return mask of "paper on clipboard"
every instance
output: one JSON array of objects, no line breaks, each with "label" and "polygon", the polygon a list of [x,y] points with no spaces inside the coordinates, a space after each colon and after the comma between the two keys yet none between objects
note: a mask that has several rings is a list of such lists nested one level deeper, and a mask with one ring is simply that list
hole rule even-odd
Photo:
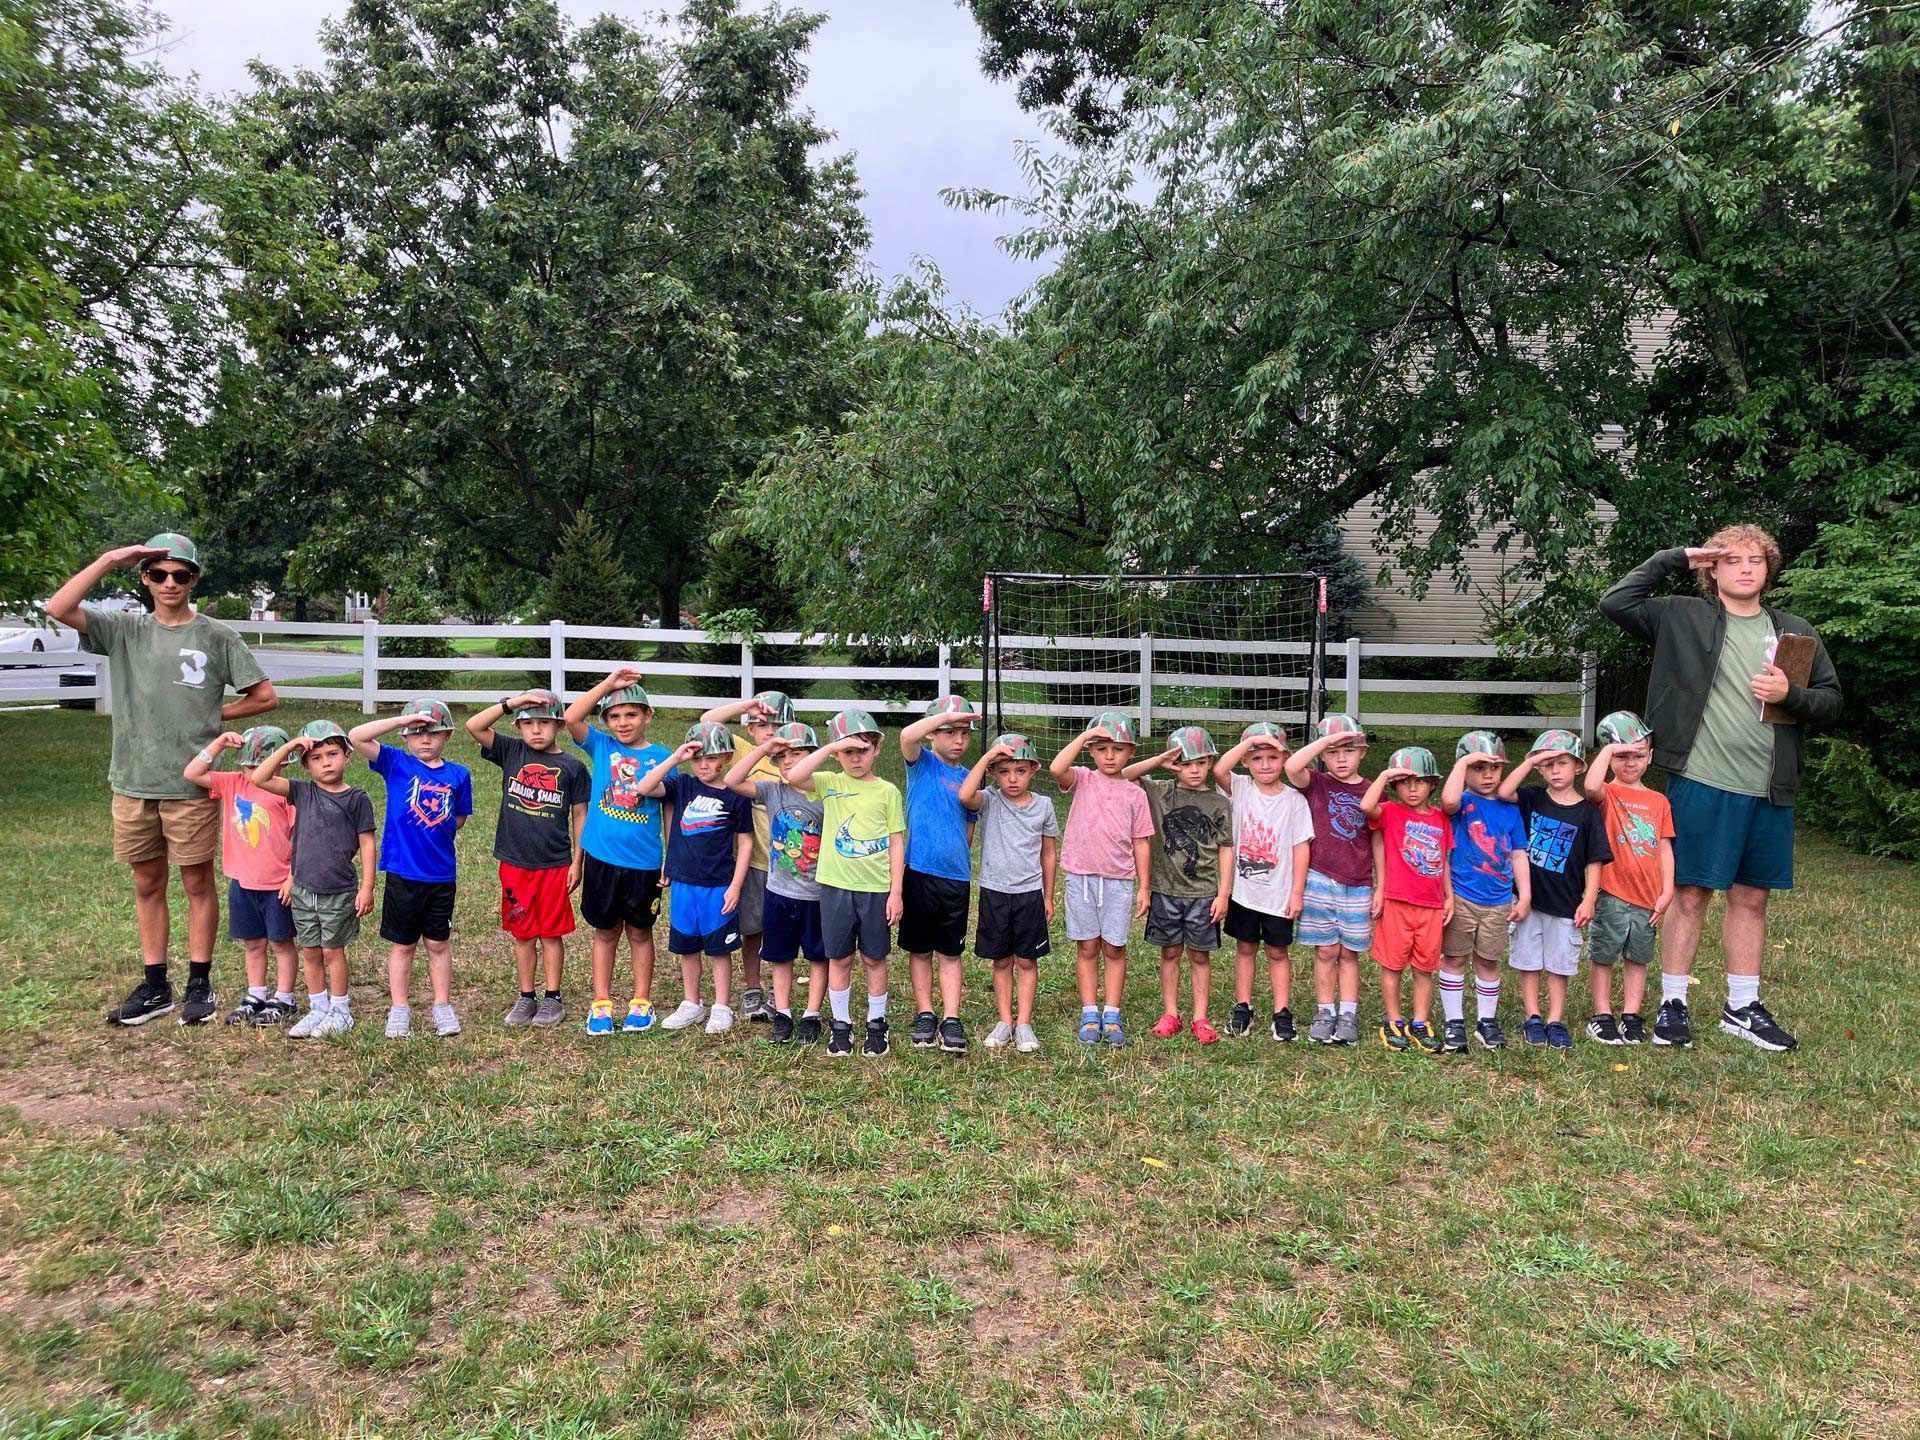
[{"label": "paper on clipboard", "polygon": [[[1808,684],[1817,643],[1814,636],[1788,633],[1778,635],[1772,643],[1771,663],[1782,671],[1793,685],[1804,687]],[[1798,718],[1779,703],[1767,702],[1761,706],[1761,718],[1764,723],[1778,725],[1798,723]]]}]

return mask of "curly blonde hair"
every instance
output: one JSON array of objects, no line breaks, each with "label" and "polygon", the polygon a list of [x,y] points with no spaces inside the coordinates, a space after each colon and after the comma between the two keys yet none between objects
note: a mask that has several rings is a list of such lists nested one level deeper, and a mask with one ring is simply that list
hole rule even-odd
[{"label": "curly blonde hair", "polygon": [[[1701,548],[1708,549],[1727,549],[1743,546],[1757,547],[1764,555],[1767,568],[1766,587],[1771,588],[1783,565],[1783,555],[1777,540],[1766,530],[1758,525],[1744,523],[1726,526],[1709,536]],[[1697,582],[1702,593],[1711,598],[1718,594],[1713,568],[1695,571]]]}]

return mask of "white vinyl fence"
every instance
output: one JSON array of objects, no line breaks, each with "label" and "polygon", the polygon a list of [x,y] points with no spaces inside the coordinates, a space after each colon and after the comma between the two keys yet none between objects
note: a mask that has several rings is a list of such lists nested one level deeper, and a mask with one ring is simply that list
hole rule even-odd
[{"label": "white vinyl fence", "polygon": [[[851,682],[917,684],[922,694],[947,694],[959,683],[980,694],[977,647],[937,646],[930,665],[774,664],[756,655],[756,644],[690,630],[539,625],[506,626],[388,625],[369,620],[358,623],[231,622],[269,661],[279,695],[294,699],[357,701],[363,714],[423,693],[384,682],[393,672],[430,670],[449,676],[437,697],[470,706],[490,703],[534,673],[569,699],[581,692],[566,685],[568,673],[608,674],[623,662],[569,658],[570,643],[587,640],[620,640],[653,647],[655,654],[638,662],[657,708],[695,711],[796,681]],[[1564,678],[1544,680],[1402,679],[1380,676],[1378,661],[1416,659],[1467,662],[1501,658],[1497,647],[1483,644],[1395,645],[1353,639],[1329,644],[1325,657],[1326,706],[1402,729],[1537,729],[1551,724],[1574,729],[1592,741],[1596,668],[1590,655],[1563,661]],[[1278,717],[1298,722],[1310,659],[1305,645],[1277,646],[1302,654],[1301,674],[1289,678],[1180,673],[1170,652],[1182,643],[1140,638],[1137,711],[1145,734],[1182,724]],[[109,709],[104,662],[92,655],[69,653],[5,656],[4,663],[27,667],[0,674],[0,704],[78,702]],[[1564,697],[1550,716],[1524,704],[1505,714],[1367,710],[1366,694]],[[531,658],[479,655],[428,659],[383,655],[383,642],[398,637],[523,641],[539,652]],[[1182,692],[1201,687],[1274,690],[1274,707],[1256,711],[1182,704]],[[1008,683],[1133,684],[1130,676],[1074,670],[1065,660],[1060,670],[1005,672]],[[758,637],[760,645],[821,651],[841,649],[844,643],[824,636],[777,633]],[[1007,645],[1114,651],[1115,640],[1010,638]],[[722,664],[670,657],[690,646],[718,644],[737,650],[739,658]],[[1007,701],[1006,714],[1064,717],[1081,713],[1075,705]],[[360,654],[284,649],[287,640],[360,643]],[[839,698],[799,697],[795,705],[802,713],[829,714],[849,703]],[[333,685],[301,683],[330,675],[354,677]]]}]

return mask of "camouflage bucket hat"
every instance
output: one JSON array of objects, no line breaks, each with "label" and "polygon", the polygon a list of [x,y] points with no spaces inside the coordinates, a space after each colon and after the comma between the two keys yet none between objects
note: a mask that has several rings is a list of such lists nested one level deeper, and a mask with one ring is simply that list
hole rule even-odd
[{"label": "camouflage bucket hat", "polygon": [[1015,761],[1026,761],[1038,764],[1039,759],[1037,751],[1031,739],[1025,735],[1017,732],[1009,732],[995,737],[988,749],[1004,745],[1010,752],[1008,758]]},{"label": "camouflage bucket hat", "polygon": [[238,762],[243,768],[250,769],[258,766],[270,755],[288,743],[289,735],[284,729],[275,725],[263,725],[249,728],[242,735],[242,742],[238,752]]},{"label": "camouflage bucket hat", "polygon": [[850,708],[835,714],[829,725],[829,733],[833,742],[853,736],[872,736],[877,740],[883,733],[871,714],[866,709]]},{"label": "camouflage bucket hat", "polygon": [[1417,778],[1438,778],[1440,773],[1436,760],[1431,751],[1423,747],[1409,746],[1396,750],[1389,759],[1387,769],[1407,769]]},{"label": "camouflage bucket hat", "polygon": [[609,693],[598,702],[598,709],[603,713],[618,705],[633,705],[652,709],[650,697],[644,686],[635,683]]},{"label": "camouflage bucket hat", "polygon": [[1532,745],[1530,753],[1543,758],[1556,754],[1566,754],[1577,760],[1584,759],[1584,747],[1579,736],[1566,729],[1554,728],[1541,733]]},{"label": "camouflage bucket hat", "polygon": [[1122,712],[1110,709],[1101,712],[1095,717],[1091,728],[1105,729],[1116,743],[1128,746],[1138,745],[1133,720]]},{"label": "camouflage bucket hat", "polygon": [[1497,761],[1504,764],[1507,759],[1504,743],[1499,736],[1489,730],[1474,730],[1462,735],[1456,743],[1455,752],[1456,760],[1469,756],[1477,756],[1487,760]]},{"label": "camouflage bucket hat", "polygon": [[1207,731],[1199,726],[1188,726],[1175,730],[1169,738],[1169,748],[1178,750],[1181,763],[1204,759],[1217,758],[1219,752]]},{"label": "camouflage bucket hat", "polygon": [[1341,712],[1333,712],[1322,717],[1314,726],[1315,739],[1324,739],[1334,737],[1345,737],[1364,742],[1367,734],[1354,716]]},{"label": "camouflage bucket hat", "polygon": [[1291,750],[1284,729],[1277,723],[1270,721],[1256,721],[1246,726],[1241,733],[1241,742],[1264,740],[1270,741],[1283,750]]},{"label": "camouflage bucket hat", "polygon": [[514,712],[514,721],[547,719],[559,721],[563,719],[565,707],[559,696],[544,688],[537,688],[526,693],[534,697],[536,703]]},{"label": "camouflage bucket hat", "polygon": [[732,736],[727,727],[716,722],[704,721],[693,724],[686,732],[685,743],[699,744],[698,756],[704,757],[733,755],[735,750]]},{"label": "camouflage bucket hat", "polygon": [[1632,711],[1622,710],[1611,713],[1597,723],[1596,736],[1602,744],[1624,746],[1633,745],[1651,737],[1652,731],[1642,717]]},{"label": "camouflage bucket hat", "polygon": [[308,722],[301,730],[301,737],[312,742],[316,745],[330,741],[339,741],[344,746],[350,749],[350,742],[346,733],[339,725],[332,721],[323,719]]},{"label": "camouflage bucket hat", "polygon": [[787,693],[776,690],[766,690],[753,695],[753,700],[767,711],[771,723],[777,726],[793,723],[796,718],[794,702]]},{"label": "camouflage bucket hat", "polygon": [[[969,722],[977,717],[978,713],[972,703],[962,696],[949,695],[930,702],[923,713],[929,717],[939,715],[950,716],[962,721]],[[971,723],[941,725],[940,730],[971,729]]]},{"label": "camouflage bucket hat", "polygon": [[438,699],[420,698],[407,703],[401,713],[404,719],[426,721],[424,725],[408,725],[403,729],[430,733],[451,732],[454,728],[450,708]]},{"label": "camouflage bucket hat", "polygon": [[818,748],[819,742],[815,730],[809,725],[798,722],[788,722],[777,727],[773,737],[792,748],[810,750]]}]

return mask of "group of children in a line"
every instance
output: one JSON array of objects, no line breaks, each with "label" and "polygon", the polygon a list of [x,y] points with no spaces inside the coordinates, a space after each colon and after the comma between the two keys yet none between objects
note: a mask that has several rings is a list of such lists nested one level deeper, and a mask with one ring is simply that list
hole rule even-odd
[{"label": "group of children in a line", "polygon": [[[1580,737],[1549,729],[1509,774],[1502,740],[1486,730],[1461,736],[1447,776],[1426,748],[1401,748],[1371,783],[1358,778],[1367,736],[1349,715],[1327,715],[1297,752],[1277,723],[1252,723],[1223,755],[1200,726],[1175,730],[1165,751],[1140,759],[1131,719],[1109,710],[1051,760],[1050,775],[1070,803],[1063,835],[1052,800],[1031,788],[1041,760],[1029,737],[1005,733],[964,764],[977,713],[964,697],[945,696],[899,733],[906,792],[873,773],[885,736],[866,710],[835,714],[824,744],[778,691],[709,710],[673,751],[646,739],[654,713],[638,672],[621,668],[569,705],[545,689],[509,697],[470,716],[465,727],[504,779],[495,835],[502,926],[514,941],[518,995],[504,1023],[546,1028],[563,1022],[564,937],[575,930],[573,892],[593,936],[589,1035],[650,1030],[655,928],[663,895],[684,995],[660,1028],[733,1028],[732,954],[743,953],[745,1018],[771,1023],[770,1040],[853,1054],[852,974],[857,956],[866,974],[865,1056],[889,1053],[889,958],[896,945],[908,955],[915,1047],[969,1048],[960,1012],[972,884],[980,886],[972,952],[992,964],[997,1019],[984,1044],[1033,1052],[1038,963],[1049,951],[1058,875],[1064,869],[1065,929],[1076,950],[1080,1043],[1122,1045],[1127,944],[1136,921],[1159,953],[1162,1011],[1152,1033],[1213,1044],[1211,968],[1223,932],[1235,945],[1230,1035],[1253,1030],[1256,959],[1266,952],[1273,1040],[1293,1041],[1290,945],[1313,947],[1316,1011],[1307,1038],[1326,1045],[1358,1042],[1359,958],[1370,951],[1381,973],[1381,1043],[1395,1051],[1464,1052],[1466,974],[1474,974],[1479,1043],[1499,1049],[1501,960],[1521,975],[1527,1043],[1567,1049],[1566,993],[1589,935],[1595,1040],[1632,1045],[1646,1036],[1640,1012],[1657,924],[1673,896],[1672,823],[1664,796],[1644,786],[1651,732],[1629,711],[1600,722],[1603,745],[1582,774]],[[390,945],[388,1037],[409,1034],[414,953],[426,945],[436,1034],[459,1033],[450,986],[456,835],[472,812],[471,773],[442,754],[454,724],[446,704],[426,698],[348,732],[322,719],[292,738],[273,725],[218,737],[184,772],[221,801],[231,936],[245,945],[248,996],[226,1019],[324,1037],[352,1027],[346,955],[374,901],[375,825],[370,797],[345,779],[356,752],[387,782],[378,867],[386,876],[379,933]],[[624,937],[633,986],[622,1016],[613,997],[614,963]],[[795,961],[809,961],[808,1003],[795,1015]],[[1624,961],[1624,1010],[1612,1014],[1611,974]],[[1182,954],[1189,970],[1190,1017],[1178,1007]],[[296,961],[304,962],[309,1008],[295,1004]],[[240,771],[213,768],[237,746]],[[586,761],[558,747],[563,729]],[[307,778],[280,775],[297,756]],[[1436,975],[1443,1019],[1430,1015]],[[1411,1017],[1401,987],[1412,969]]]}]

